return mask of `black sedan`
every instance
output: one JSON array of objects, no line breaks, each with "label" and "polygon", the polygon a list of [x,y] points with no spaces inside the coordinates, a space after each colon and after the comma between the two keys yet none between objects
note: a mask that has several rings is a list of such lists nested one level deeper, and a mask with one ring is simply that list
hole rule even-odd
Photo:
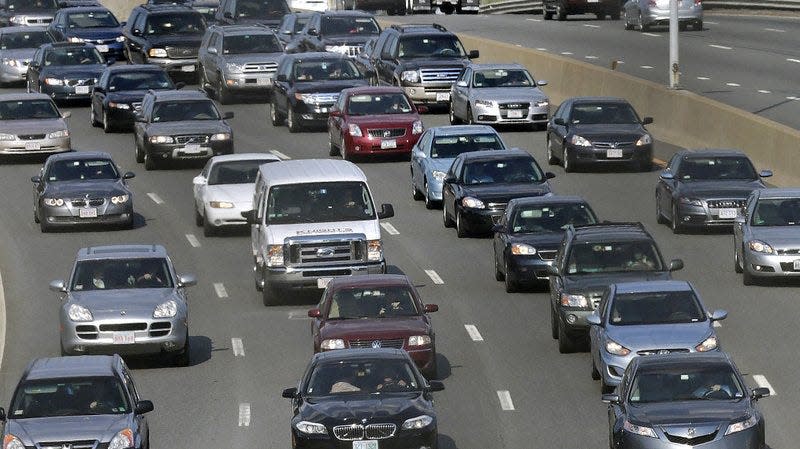
[{"label": "black sedan", "polygon": [[710,449],[739,448],[765,448],[765,420],[756,403],[761,398],[769,396],[769,388],[749,389],[729,355],[723,352],[658,355],[634,358],[625,372],[617,393],[603,395],[603,401],[608,403],[609,445],[613,448],[652,449],[701,446]]},{"label": "black sedan", "polygon": [[564,235],[564,228],[568,225],[579,225],[597,223],[597,217],[589,205],[583,198],[574,196],[540,196],[513,199],[509,202],[504,215],[494,229],[495,233],[493,242],[495,275],[496,280],[505,282],[505,290],[510,293],[517,291],[521,285],[538,284],[547,284],[549,277],[546,267],[552,264]]},{"label": "black sedan", "polygon": [[80,43],[59,42],[42,45],[35,54],[28,67],[27,76],[27,91],[45,93],[57,101],[62,100],[84,100],[89,99],[92,88],[106,68],[107,62],[93,44]]},{"label": "black sedan", "polygon": [[168,90],[182,87],[183,83],[174,84],[164,69],[157,65],[145,64],[135,65],[118,65],[107,68],[93,89],[91,98],[90,121],[93,126],[102,126],[104,132],[108,133],[118,129],[129,129],[133,126],[135,113],[140,111],[143,98],[148,90]]},{"label": "black sedan", "polygon": [[296,449],[331,449],[335,448],[374,449],[437,447],[437,418],[433,406],[432,392],[444,390],[443,384],[436,381],[426,381],[405,351],[398,349],[346,349],[319,353],[313,356],[297,388],[283,390],[283,397],[292,399],[293,416],[291,420],[292,447]]},{"label": "black sedan", "polygon": [[544,173],[532,155],[522,149],[511,150],[490,150],[462,153],[455,159],[443,181],[442,196],[443,223],[446,228],[455,226],[459,238],[476,233],[489,233],[500,220],[509,201],[514,198],[545,195],[552,191],[547,180],[556,177],[551,172]]},{"label": "black sedan", "polygon": [[766,187],[762,179],[773,175],[769,169],[757,172],[749,158],[743,152],[731,150],[685,150],[676,153],[661,173],[655,192],[657,218],[659,223],[669,223],[674,233],[678,233],[688,228],[731,227],[736,217],[743,214],[746,200],[752,191]]},{"label": "black sedan", "polygon": [[626,165],[641,171],[649,171],[652,165],[653,149],[653,138],[643,126],[654,121],[649,117],[640,118],[631,105],[625,99],[608,97],[573,97],[562,102],[547,125],[547,146],[548,162],[552,165],[561,162],[566,172],[573,172],[579,167],[585,168],[612,165]]},{"label": "black sedan", "polygon": [[127,185],[127,179],[135,177],[132,172],[121,173],[109,154],[104,152],[84,151],[65,153],[51,156],[47,159],[38,176],[34,176],[30,179],[34,184],[34,221],[40,224],[41,232],[48,232],[55,228],[88,225],[108,225],[132,228],[134,223],[133,196]]}]

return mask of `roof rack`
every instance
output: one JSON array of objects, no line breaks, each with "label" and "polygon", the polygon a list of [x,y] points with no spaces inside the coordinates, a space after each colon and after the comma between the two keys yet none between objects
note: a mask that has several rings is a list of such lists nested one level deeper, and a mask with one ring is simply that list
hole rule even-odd
[{"label": "roof rack", "polygon": [[395,29],[402,32],[410,29],[421,28],[434,28],[440,30],[438,31],[446,32],[448,31],[445,27],[437,23],[410,23],[408,24],[396,24],[391,26],[391,28]]}]

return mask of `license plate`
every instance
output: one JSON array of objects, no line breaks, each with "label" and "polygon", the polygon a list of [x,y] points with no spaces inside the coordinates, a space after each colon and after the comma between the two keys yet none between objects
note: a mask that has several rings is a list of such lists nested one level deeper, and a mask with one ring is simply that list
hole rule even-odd
[{"label": "license plate", "polygon": [[38,142],[26,142],[25,145],[25,149],[28,150],[38,150],[41,148],[41,144]]},{"label": "license plate", "polygon": [[508,118],[522,118],[524,115],[524,111],[520,110],[509,110],[508,113]]},{"label": "license plate", "polygon": [[377,440],[366,440],[362,441],[353,441],[353,449],[377,449],[379,448]]},{"label": "license plate", "polygon": [[97,216],[97,209],[95,208],[83,208],[79,209],[79,217],[82,218],[96,218]]},{"label": "license plate", "polygon": [[620,158],[624,155],[621,149],[608,149],[607,152],[607,158]]},{"label": "license plate", "polygon": [[128,332],[117,332],[113,333],[112,340],[113,338],[113,344],[135,344],[135,334],[132,330]]},{"label": "license plate", "polygon": [[445,92],[443,93],[437,93],[436,96],[436,101],[450,101],[450,94],[449,92]]},{"label": "license plate", "polygon": [[186,144],[186,145],[182,151],[186,153],[197,154],[201,152],[201,146],[198,144]]},{"label": "license plate", "polygon": [[800,271],[800,259],[798,259],[793,261],[793,270],[796,271]]},{"label": "license plate", "polygon": [[324,107],[320,108],[319,109],[320,113],[326,113],[328,112],[328,108]]},{"label": "license plate", "polygon": [[196,68],[195,65],[188,65],[186,66],[182,66],[181,69],[182,72],[195,72]]},{"label": "license plate", "polygon": [[397,143],[395,139],[390,139],[392,140],[382,140],[381,143],[381,149],[393,149],[397,148]]},{"label": "license plate", "polygon": [[75,89],[75,93],[78,94],[88,94],[89,92],[89,86],[76,86]]},{"label": "license plate", "polygon": [[737,217],[738,215],[738,209],[732,208],[727,208],[723,209],[719,209],[719,218],[724,219],[732,219]]},{"label": "license plate", "polygon": [[259,85],[264,86],[268,86],[272,84],[272,79],[270,78],[257,78],[256,80],[256,84]]},{"label": "license plate", "polygon": [[322,278],[318,278],[317,281],[317,287],[321,289],[322,289],[326,288],[328,284],[332,279],[331,277],[326,277]]},{"label": "license plate", "polygon": [[109,49],[108,45],[96,45],[95,47],[99,52],[104,53],[108,52],[109,50]]}]

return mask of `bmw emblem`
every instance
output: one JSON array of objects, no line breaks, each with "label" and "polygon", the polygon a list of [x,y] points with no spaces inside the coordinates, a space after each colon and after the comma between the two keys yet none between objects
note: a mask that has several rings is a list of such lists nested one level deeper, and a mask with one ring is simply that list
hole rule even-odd
[{"label": "bmw emblem", "polygon": [[372,342],[371,345],[372,348],[381,348],[381,342],[380,340],[376,340]]},{"label": "bmw emblem", "polygon": [[670,351],[666,349],[662,349],[658,351],[658,354],[662,355],[669,354],[670,352]]}]

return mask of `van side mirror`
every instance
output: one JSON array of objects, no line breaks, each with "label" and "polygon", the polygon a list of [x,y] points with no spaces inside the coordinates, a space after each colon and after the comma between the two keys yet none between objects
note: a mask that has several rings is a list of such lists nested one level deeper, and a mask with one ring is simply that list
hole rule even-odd
[{"label": "van side mirror", "polygon": [[424,308],[424,311],[427,313],[431,313],[438,312],[439,308],[437,304],[426,304]]},{"label": "van side mirror", "polygon": [[319,308],[315,308],[314,309],[310,309],[307,313],[308,317],[313,318],[318,318],[321,316],[321,312]]},{"label": "van side mirror", "polygon": [[72,113],[71,111],[65,111],[61,113],[61,117],[65,119],[68,118],[70,118]]},{"label": "van side mirror", "polygon": [[642,125],[652,124],[653,122],[653,118],[651,117],[644,117],[642,121]]},{"label": "van side mirror", "polygon": [[282,393],[282,397],[292,399],[296,397],[298,393],[298,389],[295,387],[291,388],[283,389]]},{"label": "van side mirror", "polygon": [[150,412],[154,410],[154,404],[149,400],[141,400],[136,403],[135,412],[137,414],[144,414]]},{"label": "van side mirror", "polygon": [[770,389],[765,387],[759,387],[752,390],[751,399],[756,400],[766,397],[770,397],[771,393]]},{"label": "van side mirror", "polygon": [[109,66],[110,66],[116,63],[116,58],[112,57],[110,57],[106,59],[106,65]]},{"label": "van side mirror", "polygon": [[468,58],[471,59],[475,59],[479,58],[480,54],[478,50],[470,50],[468,54]]},{"label": "van side mirror", "polygon": [[444,385],[442,382],[434,380],[429,380],[428,383],[427,391],[431,392],[435,392],[442,391],[445,389]]},{"label": "van side mirror", "polygon": [[675,271],[682,270],[684,267],[684,263],[682,259],[674,259],[670,261],[669,266],[669,271]]},{"label": "van side mirror", "polygon": [[378,218],[381,219],[387,219],[393,217],[394,217],[394,210],[392,205],[387,203],[385,203],[381,205],[381,210],[378,214]]},{"label": "van side mirror", "polygon": [[445,177],[443,180],[444,183],[455,183],[457,180],[458,179],[454,176],[449,174],[445,176]]},{"label": "van side mirror", "polygon": [[566,126],[566,123],[563,118],[559,117],[555,118],[554,117],[553,123],[557,125],[564,126]]},{"label": "van side mirror", "polygon": [[50,290],[55,292],[62,293],[66,293],[67,289],[66,290],[66,285],[64,280],[55,280],[51,282],[50,282],[49,286]]},{"label": "van side mirror", "polygon": [[456,84],[459,87],[468,87],[468,85],[467,81],[459,80],[461,81],[457,81]]},{"label": "van side mirror", "polygon": [[761,170],[759,174],[760,177],[764,178],[773,176],[773,174],[772,170]]},{"label": "van side mirror", "polygon": [[253,225],[257,224],[256,220],[255,211],[256,210],[251,210],[247,211],[241,212],[241,216],[246,219],[246,220],[248,224]]},{"label": "van side mirror", "polygon": [[207,179],[201,175],[199,175],[193,178],[193,184],[198,186],[207,184]]}]

